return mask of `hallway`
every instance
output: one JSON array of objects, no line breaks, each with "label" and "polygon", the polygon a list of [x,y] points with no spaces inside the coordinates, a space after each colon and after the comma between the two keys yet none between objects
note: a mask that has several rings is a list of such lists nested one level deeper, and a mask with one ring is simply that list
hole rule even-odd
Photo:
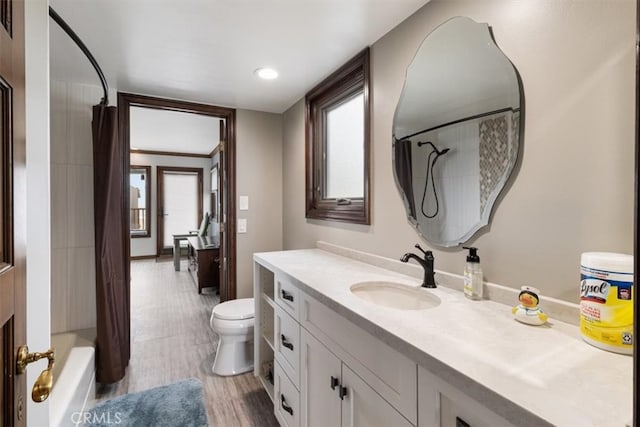
[{"label": "hallway", "polygon": [[218,338],[208,325],[212,307],[220,301],[214,290],[205,289],[200,296],[187,271],[184,259],[181,271],[175,272],[170,257],[157,262],[153,260],[139,260],[131,262],[131,360],[126,375],[119,383],[111,385],[98,385],[96,398],[101,400],[132,392],[136,392],[163,385],[187,378],[199,378],[203,383],[206,408],[211,426],[277,426],[271,401],[257,379],[250,373],[232,377],[220,377],[212,374],[211,370]]}]

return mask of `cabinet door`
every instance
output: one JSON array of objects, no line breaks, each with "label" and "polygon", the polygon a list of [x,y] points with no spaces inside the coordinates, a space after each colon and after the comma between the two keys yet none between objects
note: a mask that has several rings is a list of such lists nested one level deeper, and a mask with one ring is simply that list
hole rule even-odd
[{"label": "cabinet door", "polygon": [[347,366],[342,364],[342,382],[346,389],[346,394],[342,403],[342,427],[386,427],[390,426],[397,427],[410,427],[413,425],[397,411],[372,388],[366,383]]},{"label": "cabinet door", "polygon": [[340,426],[340,418],[341,401],[339,395],[341,385],[340,381],[341,361],[322,344],[303,328],[301,328],[301,423],[302,427],[313,427]]},{"label": "cabinet door", "polygon": [[482,427],[513,427],[511,423],[483,406],[460,390],[440,379],[422,367],[418,368],[418,387],[419,427],[457,427],[461,426]]},{"label": "cabinet door", "polygon": [[379,394],[413,424],[417,424],[417,406],[416,363],[404,355],[318,301],[300,291],[300,324],[328,348]]}]

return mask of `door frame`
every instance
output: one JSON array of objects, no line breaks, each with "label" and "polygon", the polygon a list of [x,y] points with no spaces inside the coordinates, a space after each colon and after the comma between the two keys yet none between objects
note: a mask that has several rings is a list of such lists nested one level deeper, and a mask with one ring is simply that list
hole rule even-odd
[{"label": "door frame", "polygon": [[[126,150],[130,151],[130,107],[133,106],[197,114],[220,118],[225,120],[224,137],[221,141],[222,146],[220,167],[221,185],[224,190],[221,200],[223,220],[221,224],[222,240],[220,244],[221,271],[220,302],[236,298],[237,281],[236,270],[236,140],[236,109],[177,100],[128,93],[118,92],[119,137]],[[125,190],[128,191],[129,181],[129,158],[126,158],[125,173]],[[130,253],[125,254],[130,258]]]},{"label": "door frame", "polygon": [[[203,182],[203,169],[195,167],[157,166],[156,169],[157,173],[156,208],[157,217],[156,226],[156,255],[158,256],[170,253],[173,247],[172,244],[169,251],[164,246],[164,225],[163,214],[164,196],[163,192],[164,184],[164,172],[187,172],[196,174],[198,181],[198,200],[197,213],[198,217],[197,221],[196,228],[200,225],[203,217],[203,193],[204,189]],[[184,230],[185,235],[191,230]]]},{"label": "door frame", "polygon": [[25,1],[3,2],[0,17],[0,50],[2,54],[0,60],[0,198],[1,202],[0,219],[0,366],[0,425],[25,426],[30,396],[27,392],[27,372],[18,373],[16,367],[17,348],[27,344],[27,312],[26,251],[27,247],[26,136]]}]

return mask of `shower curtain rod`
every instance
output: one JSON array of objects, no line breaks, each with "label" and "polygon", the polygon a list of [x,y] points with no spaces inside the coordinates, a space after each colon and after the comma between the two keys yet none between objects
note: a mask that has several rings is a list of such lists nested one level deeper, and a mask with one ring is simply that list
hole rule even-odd
[{"label": "shower curtain rod", "polygon": [[88,59],[97,73],[101,83],[104,92],[104,96],[100,103],[106,106],[108,105],[108,85],[105,77],[99,65],[89,50],[79,37],[59,15],[55,11],[50,5],[49,7],[49,15],[65,32],[76,44]]},{"label": "shower curtain rod", "polygon": [[426,129],[424,129],[399,139],[398,141],[405,140],[421,134],[463,122],[477,119],[492,115],[510,111],[515,113],[520,111],[520,107],[516,108],[508,107],[475,115],[459,119],[446,123],[439,125]]}]

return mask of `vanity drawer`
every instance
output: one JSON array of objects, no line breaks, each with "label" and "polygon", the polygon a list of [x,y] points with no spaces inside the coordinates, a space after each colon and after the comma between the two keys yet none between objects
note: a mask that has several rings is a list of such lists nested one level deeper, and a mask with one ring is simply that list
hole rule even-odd
[{"label": "vanity drawer", "polygon": [[281,307],[295,319],[298,319],[299,291],[289,278],[281,274],[277,274],[275,278],[276,283],[275,298],[276,303]]},{"label": "vanity drawer", "polygon": [[297,389],[299,389],[300,344],[300,327],[296,320],[293,318],[279,306],[276,305],[274,323],[274,335],[275,357],[283,369],[292,381]]},{"label": "vanity drawer", "polygon": [[416,363],[343,317],[331,309],[300,291],[300,324],[346,364],[385,400],[413,424],[417,425],[417,410]]},{"label": "vanity drawer", "polygon": [[298,391],[286,374],[276,359],[274,366],[274,412],[277,419],[281,426],[286,427],[296,427],[300,426],[300,396]]}]

